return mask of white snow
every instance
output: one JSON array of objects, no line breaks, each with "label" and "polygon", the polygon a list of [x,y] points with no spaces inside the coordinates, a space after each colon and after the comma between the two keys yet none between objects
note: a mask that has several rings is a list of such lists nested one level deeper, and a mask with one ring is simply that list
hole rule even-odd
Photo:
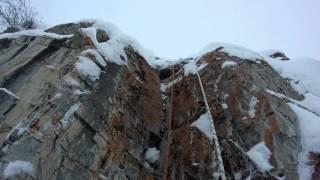
[{"label": "white snow", "polygon": [[264,142],[260,142],[262,143],[257,144],[250,149],[247,153],[251,160],[255,162],[261,172],[264,172],[269,171],[274,167],[269,163],[269,159],[272,153],[271,152],[266,146]]},{"label": "white snow", "polygon": [[95,61],[100,65],[104,67],[107,65],[104,59],[103,58],[96,50],[92,49],[88,49],[84,51],[80,54],[83,56],[91,55],[95,57]]},{"label": "white snow", "polygon": [[190,60],[185,66],[184,64],[184,74],[185,76],[189,74],[196,74],[198,69],[197,65],[194,60]]},{"label": "white snow", "polygon": [[225,103],[223,103],[221,104],[223,109],[228,109],[228,105]]},{"label": "white snow", "polygon": [[76,89],[73,93],[73,95],[80,96],[78,95],[88,94],[91,92],[87,90],[83,91],[79,90],[81,89]]},{"label": "white snow", "polygon": [[66,82],[66,84],[70,86],[79,87],[80,85],[79,81],[78,81],[75,79],[69,74],[65,75],[62,79]]},{"label": "white snow", "polygon": [[301,152],[300,156],[299,169],[298,167],[300,179],[307,179],[305,180],[311,179],[311,176],[314,170],[313,168],[308,161],[308,158],[309,152],[320,153],[320,137],[319,133],[320,127],[320,117],[294,104],[290,103],[288,103],[291,108],[296,114],[299,121],[299,125],[301,133],[303,151]]},{"label": "white snow", "polygon": [[[110,23],[98,21],[99,20],[83,20],[85,21],[94,23],[93,27],[89,28],[83,28],[82,30],[86,35],[90,37],[95,44],[97,51],[103,55],[107,61],[115,63],[121,65],[127,65],[127,56],[124,49],[127,47],[131,47],[141,55],[151,66],[155,66],[158,62],[155,62],[155,57],[152,51],[144,48],[133,38],[122,33],[117,27]],[[100,29],[106,31],[106,32],[110,38],[107,42],[98,43],[97,39],[96,41],[95,29]]]},{"label": "white snow", "polygon": [[16,175],[20,175],[25,174],[25,175],[34,176],[34,171],[33,166],[30,162],[17,160],[18,161],[10,162],[6,168],[5,167],[4,174],[5,178],[15,178]]},{"label": "white snow", "polygon": [[204,113],[206,114],[201,115],[198,120],[197,120],[191,124],[192,127],[196,127],[197,128],[202,132],[211,140],[212,140],[214,135],[213,134],[212,127],[211,129],[211,124],[208,113]]},{"label": "white snow", "polygon": [[236,62],[232,61],[224,61],[221,67],[223,69],[227,67],[232,67],[238,65]]},{"label": "white snow", "polygon": [[212,43],[208,45],[203,49],[201,50],[198,56],[200,57],[201,56],[210,52],[217,50],[218,48],[223,47],[220,51],[219,49],[219,51],[227,53],[230,56],[234,56],[243,59],[255,61],[258,59],[263,59],[263,57],[259,54],[246,48],[231,44],[225,43]]},{"label": "white snow", "polygon": [[183,60],[185,59],[177,59],[179,60],[175,59],[161,58],[159,58],[155,59],[154,61],[152,61],[148,63],[152,65],[152,66],[157,68],[160,69],[169,68],[167,67],[174,66],[175,64],[179,64],[185,61]]},{"label": "white snow", "polygon": [[32,36],[34,37],[43,36],[56,39],[60,39],[69,38],[73,36],[74,35],[61,35],[53,33],[45,32],[43,30],[39,29],[36,29],[32,30],[25,30],[13,33],[8,33],[0,34],[0,39],[4,39],[6,38],[11,39],[18,38],[22,36]]},{"label": "white snow", "polygon": [[94,81],[98,80],[101,73],[101,70],[93,61],[86,57],[80,56],[79,57],[79,62],[76,63],[76,68],[80,74],[81,75],[85,77],[90,79],[90,80]]},{"label": "white snow", "polygon": [[285,78],[288,78],[292,80],[292,83],[296,83],[295,87],[297,87],[300,92],[304,94],[307,93],[311,93],[319,97],[320,97],[320,79],[319,81],[320,73],[320,61],[315,60],[310,58],[292,59],[288,61],[281,61],[277,59],[269,58],[265,58],[265,59],[279,74]]},{"label": "white snow", "polygon": [[86,34],[92,41],[94,45],[97,45],[98,43],[98,39],[97,41],[96,35],[97,29],[92,27],[88,27],[90,28],[83,28],[81,29],[82,33]]},{"label": "white snow", "polygon": [[52,99],[52,100],[56,99],[60,99],[62,96],[62,94],[61,93],[57,93]]},{"label": "white snow", "polygon": [[74,115],[74,114],[79,108],[81,104],[82,103],[79,103],[72,105],[70,108],[65,114],[62,120],[61,119],[62,126],[63,128],[67,127],[72,120],[72,118]]},{"label": "white snow", "polygon": [[265,57],[265,59],[281,76],[290,80],[292,86],[300,93],[304,95],[305,99],[301,101],[299,101],[289,98],[282,94],[267,90],[268,93],[272,94],[281,98],[286,98],[289,102],[290,107],[296,114],[298,118],[300,127],[302,143],[303,150],[299,159],[299,165],[298,167],[300,179],[311,179],[312,174],[314,169],[309,165],[309,161],[308,156],[310,152],[315,152],[320,153],[320,133],[318,132],[320,128],[320,82],[319,78],[320,76],[320,61],[309,58],[292,59],[288,61],[283,61],[269,57]]},{"label": "white snow", "polygon": [[160,84],[160,88],[161,92],[167,92],[165,91],[173,85],[177,83],[183,79],[183,77],[179,77],[174,80],[167,83],[162,83]]},{"label": "white snow", "polygon": [[119,65],[123,65],[127,64],[127,56],[124,50],[124,47],[123,42],[115,40],[111,40],[110,38],[110,40],[106,42],[100,43],[97,46],[97,50],[104,56],[107,61],[118,64]]},{"label": "white snow", "polygon": [[254,118],[255,116],[256,108],[256,104],[260,101],[254,96],[252,96],[252,97],[249,104],[248,116],[251,118]]},{"label": "white snow", "polygon": [[20,100],[21,98],[16,95],[7,89],[5,88],[0,88],[0,91],[2,91],[15,98],[16,99]]},{"label": "white snow", "polygon": [[148,162],[153,163],[157,161],[159,159],[160,155],[160,151],[155,147],[151,148],[148,148],[148,149],[145,154],[145,158]]}]

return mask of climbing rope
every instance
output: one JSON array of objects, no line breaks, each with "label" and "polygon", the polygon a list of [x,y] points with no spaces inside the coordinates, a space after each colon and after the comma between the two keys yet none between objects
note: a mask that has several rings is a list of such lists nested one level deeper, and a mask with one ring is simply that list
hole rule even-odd
[{"label": "climbing rope", "polygon": [[[168,121],[167,140],[166,153],[164,165],[163,172],[162,180],[167,180],[168,176],[169,160],[170,152],[170,148],[172,141],[172,130],[173,112],[173,106],[174,88],[174,84],[172,84],[171,88],[170,99],[169,114]],[[175,79],[175,69],[173,65],[172,71],[173,77],[173,82]]]},{"label": "climbing rope", "polygon": [[197,70],[196,72],[200,86],[203,97],[207,111],[209,117],[212,130],[213,135],[213,139],[215,148],[216,156],[218,160],[218,162],[219,174],[218,174],[222,180],[226,180],[225,172],[223,164],[222,156],[221,155],[221,151],[218,139],[215,128],[212,115],[208,104],[207,99],[203,86],[200,76]]}]

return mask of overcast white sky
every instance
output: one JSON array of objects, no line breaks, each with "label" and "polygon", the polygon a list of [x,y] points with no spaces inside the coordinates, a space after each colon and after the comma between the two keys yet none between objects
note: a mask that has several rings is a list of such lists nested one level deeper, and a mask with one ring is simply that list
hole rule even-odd
[{"label": "overcast white sky", "polygon": [[286,52],[289,57],[312,57],[320,60],[320,0],[202,0],[30,0],[38,10],[45,23],[52,25],[85,19],[99,19],[111,22],[117,25],[123,32],[136,38],[145,47],[154,51],[156,55],[169,58],[185,57],[191,54],[196,53],[206,45],[211,42],[225,42],[237,44],[258,51],[273,48]]}]

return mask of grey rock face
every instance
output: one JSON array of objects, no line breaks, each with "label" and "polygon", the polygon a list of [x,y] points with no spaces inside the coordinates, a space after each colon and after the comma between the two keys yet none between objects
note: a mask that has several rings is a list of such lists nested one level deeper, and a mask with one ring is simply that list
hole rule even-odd
[{"label": "grey rock face", "polygon": [[[58,180],[67,179],[161,179],[163,171],[167,144],[167,129],[170,94],[169,88],[162,92],[159,87],[173,80],[172,68],[158,70],[151,67],[140,54],[130,47],[125,48],[129,66],[122,66],[108,62],[106,67],[98,67],[103,71],[97,81],[91,81],[81,76],[76,69],[79,55],[86,49],[95,49],[81,32],[79,28],[90,27],[89,23],[59,25],[46,31],[61,34],[74,34],[73,37],[60,40],[42,37],[22,37],[10,40],[0,39],[0,86],[9,90],[22,99],[18,100],[0,90],[0,143],[1,147],[0,160],[1,179],[4,171],[9,163],[17,160],[29,162],[33,165],[34,175],[21,175],[16,179],[53,179]],[[251,171],[256,171],[252,175],[253,179],[273,179],[277,176],[285,176],[289,179],[298,179],[297,170],[298,154],[301,150],[300,137],[297,127],[297,119],[284,100],[268,93],[266,89],[281,93],[300,101],[303,97],[293,90],[288,81],[282,78],[264,61],[257,63],[231,57],[224,53],[215,51],[201,57],[199,63],[209,63],[200,72],[220,141],[226,174],[229,179],[235,179],[235,174],[241,178],[248,177]],[[173,126],[174,137],[170,147],[171,151],[169,165],[170,179],[212,179],[216,170],[212,166],[214,148],[206,136],[197,129],[189,126],[206,111],[196,75],[183,76],[183,64],[177,64],[175,76],[182,79],[175,84]],[[269,161],[274,168],[271,172],[264,174],[256,170],[256,165],[236,148],[231,141],[236,143],[246,151],[263,141],[272,153]],[[149,148],[158,148],[161,157],[153,162],[146,161],[145,154]],[[98,30],[96,35],[99,42],[105,42],[110,39],[106,32]],[[255,112],[254,116],[249,116],[250,102],[253,97],[259,99],[254,108]],[[228,60],[235,60],[239,64],[235,67],[221,68],[222,63]]]}]

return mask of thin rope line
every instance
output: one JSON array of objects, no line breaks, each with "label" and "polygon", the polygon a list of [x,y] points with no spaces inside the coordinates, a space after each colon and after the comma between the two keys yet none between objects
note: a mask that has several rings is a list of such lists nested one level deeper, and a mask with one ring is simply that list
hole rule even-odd
[{"label": "thin rope line", "polygon": [[[214,144],[216,148],[216,152],[215,150],[218,160],[218,167],[220,172],[219,173],[222,180],[226,180],[225,172],[223,164],[222,156],[221,155],[221,151],[217,135],[215,128],[214,121],[213,123],[213,118],[208,104],[207,99],[202,83],[200,76],[197,69],[197,72],[196,70],[197,75],[201,90],[205,104],[210,121],[211,119],[210,124],[212,129]],[[214,155],[214,152],[213,153]]]}]

